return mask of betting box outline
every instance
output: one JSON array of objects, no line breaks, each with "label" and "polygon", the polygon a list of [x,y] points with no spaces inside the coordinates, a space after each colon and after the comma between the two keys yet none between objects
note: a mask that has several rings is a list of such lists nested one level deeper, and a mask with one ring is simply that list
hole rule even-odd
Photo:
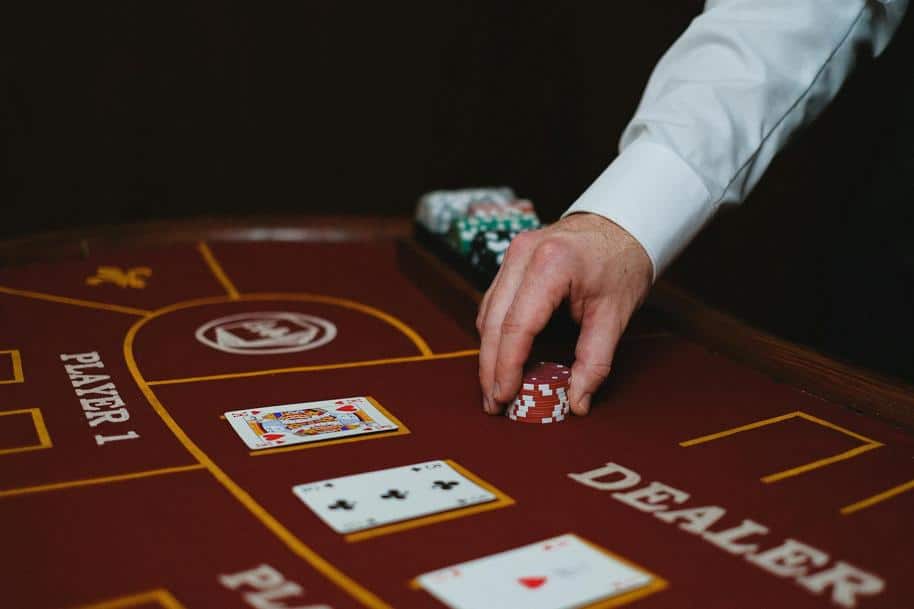
[{"label": "betting box outline", "polygon": [[802,411],[795,411],[786,414],[758,421],[680,442],[681,447],[689,447],[704,443],[789,420],[799,418],[827,428],[861,441],[862,445],[835,455],[821,459],[779,472],[763,476],[760,480],[765,483],[772,483],[830,465],[836,462],[852,458],[870,450],[881,447],[882,443]]},{"label": "betting box outline", "polygon": [[9,355],[11,362],[11,367],[13,378],[9,379],[0,379],[0,385],[5,384],[24,383],[24,377],[22,365],[21,354],[18,349],[8,349],[6,350],[0,350],[0,355]]},{"label": "betting box outline", "polygon": [[130,595],[117,597],[103,601],[79,606],[73,609],[128,609],[151,603],[156,603],[164,609],[185,609],[184,605],[179,602],[169,591],[163,588],[159,588]]},{"label": "betting box outline", "polygon": [[45,424],[43,417],[39,408],[27,408],[0,412],[0,416],[29,414],[37,435],[38,443],[18,447],[0,448],[0,455],[15,454],[54,447]]}]

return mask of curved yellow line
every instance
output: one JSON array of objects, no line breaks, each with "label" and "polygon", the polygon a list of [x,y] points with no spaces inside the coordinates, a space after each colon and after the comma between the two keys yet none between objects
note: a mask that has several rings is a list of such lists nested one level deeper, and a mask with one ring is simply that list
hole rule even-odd
[{"label": "curved yellow line", "polygon": [[424,339],[414,330],[400,319],[380,309],[353,300],[317,294],[305,293],[254,293],[241,295],[236,298],[229,296],[206,297],[179,302],[153,311],[146,316],[143,320],[150,320],[180,310],[204,305],[256,301],[281,300],[307,302],[314,302],[333,305],[361,312],[380,320],[395,328],[407,337],[416,347],[421,355],[426,356],[434,354]]},{"label": "curved yellow line", "polygon": [[[371,609],[390,609],[389,605],[341,571],[302,542],[280,522],[268,512],[246,491],[240,486],[205,453],[186,433],[164,407],[141,373],[134,357],[133,348],[136,335],[143,326],[153,319],[169,312],[201,304],[228,302],[228,297],[220,297],[195,300],[169,306],[154,312],[150,316],[139,319],[129,329],[123,342],[123,353],[129,372],[155,412],[188,452],[213,475],[222,486],[293,552],[349,594]],[[277,299],[266,295],[244,295],[243,300],[256,300]]]}]

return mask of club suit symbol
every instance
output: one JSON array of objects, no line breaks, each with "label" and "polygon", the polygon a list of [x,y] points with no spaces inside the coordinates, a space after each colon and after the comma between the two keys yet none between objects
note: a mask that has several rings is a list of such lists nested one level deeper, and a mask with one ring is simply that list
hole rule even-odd
[{"label": "club suit symbol", "polygon": [[340,499],[334,503],[328,506],[329,509],[334,510],[340,509],[347,510],[351,510],[355,508],[355,503]]},{"label": "club suit symbol", "polygon": [[381,495],[381,499],[396,499],[401,500],[406,499],[409,491],[405,492],[395,489],[389,489],[386,493]]},{"label": "club suit symbol", "polygon": [[450,490],[459,484],[459,481],[445,481],[437,480],[433,483],[433,487],[443,490]]}]

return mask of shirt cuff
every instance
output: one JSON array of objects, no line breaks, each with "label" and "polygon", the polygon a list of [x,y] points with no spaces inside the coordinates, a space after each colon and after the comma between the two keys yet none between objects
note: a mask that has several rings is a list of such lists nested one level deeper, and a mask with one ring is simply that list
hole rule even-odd
[{"label": "shirt cuff", "polygon": [[611,220],[628,232],[643,246],[652,262],[654,281],[662,273],[714,214],[714,206],[709,192],[701,179],[687,163],[665,146],[644,140],[636,140],[630,144],[570,207],[562,216],[583,212],[595,213]]}]

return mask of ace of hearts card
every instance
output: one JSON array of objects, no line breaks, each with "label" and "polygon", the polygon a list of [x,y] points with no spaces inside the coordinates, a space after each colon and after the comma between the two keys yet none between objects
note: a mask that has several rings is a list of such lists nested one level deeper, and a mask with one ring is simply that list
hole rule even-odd
[{"label": "ace of hearts card", "polygon": [[371,433],[395,430],[399,427],[380,410],[370,397],[349,397],[336,399],[261,407],[224,412],[224,416],[234,430],[251,450],[299,444]]},{"label": "ace of hearts card", "polygon": [[431,572],[420,576],[417,581],[422,587],[452,609],[484,609],[507,608],[540,609],[570,609],[584,607],[596,602],[636,591],[652,585],[655,590],[665,587],[665,582],[644,571],[613,556],[573,534],[560,536]]}]

